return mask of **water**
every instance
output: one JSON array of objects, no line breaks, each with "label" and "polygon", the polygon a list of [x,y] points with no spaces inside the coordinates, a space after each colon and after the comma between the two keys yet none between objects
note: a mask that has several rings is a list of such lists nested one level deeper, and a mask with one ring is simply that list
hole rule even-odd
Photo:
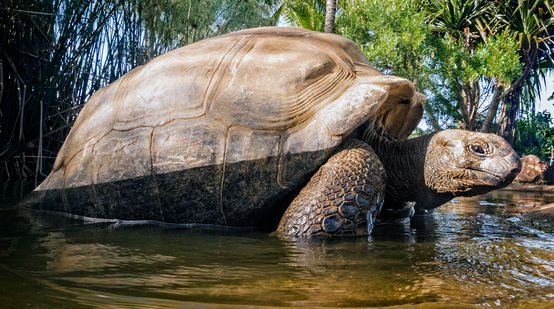
[{"label": "water", "polygon": [[15,206],[15,202],[29,187],[8,190],[16,197],[1,196],[4,202],[0,202],[0,308],[19,308],[27,306],[42,308],[84,307],[121,308],[237,308],[265,306],[354,307],[392,306],[396,308],[462,308],[485,307],[520,308],[554,308],[554,235],[549,224],[527,220],[519,215],[519,209],[538,203],[554,202],[554,196],[499,191],[475,198],[460,198],[439,208],[433,215],[406,222],[378,224],[371,238],[291,241],[282,240],[270,234],[247,231],[225,230],[196,230],[148,225],[125,226],[108,223],[88,223],[61,216],[24,210]]}]

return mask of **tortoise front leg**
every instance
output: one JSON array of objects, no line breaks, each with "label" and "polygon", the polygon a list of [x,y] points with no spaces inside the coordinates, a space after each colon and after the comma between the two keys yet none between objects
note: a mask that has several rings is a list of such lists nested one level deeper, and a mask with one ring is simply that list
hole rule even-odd
[{"label": "tortoise front leg", "polygon": [[279,224],[277,232],[287,235],[298,236],[331,235],[367,235],[371,233],[374,221],[380,210],[384,201],[385,183],[386,176],[383,165],[377,156],[367,144],[354,139],[344,149],[333,156],[320,168],[289,206]]}]

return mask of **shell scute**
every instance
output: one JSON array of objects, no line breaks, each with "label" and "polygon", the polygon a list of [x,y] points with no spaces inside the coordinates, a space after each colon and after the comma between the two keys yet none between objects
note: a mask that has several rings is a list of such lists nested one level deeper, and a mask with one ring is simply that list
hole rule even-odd
[{"label": "shell scute", "polygon": [[290,37],[284,45],[281,37],[253,37],[245,39],[245,43],[235,46],[238,50],[221,64],[220,70],[224,70],[224,74],[216,75],[211,82],[216,85],[211,93],[211,98],[207,114],[210,118],[221,119],[230,125],[241,125],[257,130],[285,130],[300,124],[313,116],[321,105],[331,102],[336,95],[340,95],[344,89],[350,85],[354,78],[354,72],[344,61],[338,62],[338,58],[321,51],[321,45],[301,37]]},{"label": "shell scute", "polygon": [[152,162],[155,173],[160,174],[168,173],[189,168],[217,165],[223,164],[225,149],[226,134],[227,128],[223,123],[211,120],[205,117],[193,119],[177,119],[163,126],[158,127],[154,129],[152,137]]},{"label": "shell scute", "polygon": [[[406,138],[421,116],[421,100],[411,82],[403,79],[384,75],[371,67],[357,45],[343,37],[294,28],[263,28],[241,31],[205,40],[177,49],[133,70],[93,95],[82,110],[58,155],[52,173],[36,190],[74,190],[71,196],[85,196],[77,192],[80,187],[93,186],[94,204],[106,207],[97,215],[122,214],[130,218],[153,218],[173,221],[251,226],[255,218],[279,212],[275,208],[278,202],[294,191],[333,155],[345,138],[358,127],[367,122],[380,126],[394,137]],[[145,206],[141,213],[127,212],[138,203]],[[81,212],[94,216],[94,208]],[[159,210],[147,210],[150,204]]]}]

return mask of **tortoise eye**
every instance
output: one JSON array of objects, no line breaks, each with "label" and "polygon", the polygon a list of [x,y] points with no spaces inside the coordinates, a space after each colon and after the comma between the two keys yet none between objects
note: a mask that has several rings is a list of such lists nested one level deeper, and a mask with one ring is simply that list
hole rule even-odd
[{"label": "tortoise eye", "polygon": [[487,153],[485,149],[480,145],[476,144],[471,144],[469,148],[474,153],[481,156],[485,156]]}]

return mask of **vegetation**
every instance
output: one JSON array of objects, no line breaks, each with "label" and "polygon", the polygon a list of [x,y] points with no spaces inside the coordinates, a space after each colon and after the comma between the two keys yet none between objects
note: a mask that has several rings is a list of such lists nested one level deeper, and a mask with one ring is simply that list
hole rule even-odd
[{"label": "vegetation", "polygon": [[[42,167],[43,159],[53,159],[57,152],[80,108],[93,91],[124,73],[130,68],[144,62],[143,50],[136,40],[128,40],[121,34],[137,36],[141,31],[128,24],[135,17],[124,14],[133,7],[116,2],[52,1],[27,1],[21,2],[11,0],[2,9],[0,16],[1,65],[0,75],[2,84],[0,102],[0,178],[24,177],[49,171],[48,167]],[[113,45],[115,49],[105,49]]]},{"label": "vegetation", "polygon": [[284,0],[281,11],[282,16],[287,23],[294,26],[298,26],[307,29],[317,31],[324,31],[326,14],[326,1],[322,0]]},{"label": "vegetation", "polygon": [[511,141],[513,134],[515,147],[522,154],[534,152],[546,160],[550,150],[551,117],[535,112],[534,106],[547,72],[553,69],[552,55],[554,27],[552,0],[338,0],[269,0],[247,1],[219,0],[78,0],[24,1],[6,0],[0,10],[0,179],[47,175],[58,150],[83,104],[99,88],[120,77],[131,69],[168,50],[212,36],[245,28],[277,24],[279,18],[291,24],[318,31],[330,30],[332,18],[327,6],[335,6],[333,31],[357,42],[370,61],[385,72],[408,78],[428,97],[425,107],[425,119],[430,129],[457,127],[488,132],[496,132]]},{"label": "vegetation", "polygon": [[57,153],[81,107],[96,90],[121,76],[131,69],[168,50],[211,36],[245,28],[276,24],[279,14],[280,2],[273,0],[248,1],[210,0],[153,1],[149,0],[110,0],[100,1],[82,0],[22,1],[8,0],[0,8],[0,179],[43,176],[48,173]]},{"label": "vegetation", "polygon": [[530,113],[527,117],[523,118],[517,122],[517,130],[515,131],[514,140],[515,149],[518,153],[529,154],[533,154],[549,162],[554,146],[554,127],[552,127],[552,115],[545,111],[540,113]]},{"label": "vegetation", "polygon": [[[554,31],[552,1],[524,0],[495,1],[491,0],[396,0],[387,1],[367,0],[343,0],[338,2],[337,25],[335,32],[351,39],[358,43],[370,61],[384,72],[402,76],[414,81],[418,90],[425,93],[428,99],[425,105],[425,118],[429,127],[435,129],[455,127],[486,132],[496,132],[511,142],[515,124],[518,117],[525,121],[536,118],[525,117],[534,107],[541,86],[545,81],[545,73],[553,69],[552,52]],[[302,17],[306,20],[315,19],[305,13],[313,12],[322,17],[321,2],[316,2],[313,10],[303,8],[302,14],[292,15]],[[291,19],[292,24],[304,25],[302,20],[296,23]],[[322,31],[322,28],[312,27],[311,29]]]},{"label": "vegetation", "polygon": [[[420,8],[415,1],[399,0],[385,1],[353,0],[339,2],[342,14],[337,18],[338,32],[358,43],[371,63],[384,72],[407,78],[414,82],[418,90],[428,95],[435,84],[433,80],[434,73],[429,61],[434,55],[434,49],[430,47],[432,38],[430,29],[426,24],[425,15],[420,12]],[[440,119],[441,115],[434,111],[434,104],[429,100],[425,105],[426,118],[430,126],[436,130],[441,130]]]}]

